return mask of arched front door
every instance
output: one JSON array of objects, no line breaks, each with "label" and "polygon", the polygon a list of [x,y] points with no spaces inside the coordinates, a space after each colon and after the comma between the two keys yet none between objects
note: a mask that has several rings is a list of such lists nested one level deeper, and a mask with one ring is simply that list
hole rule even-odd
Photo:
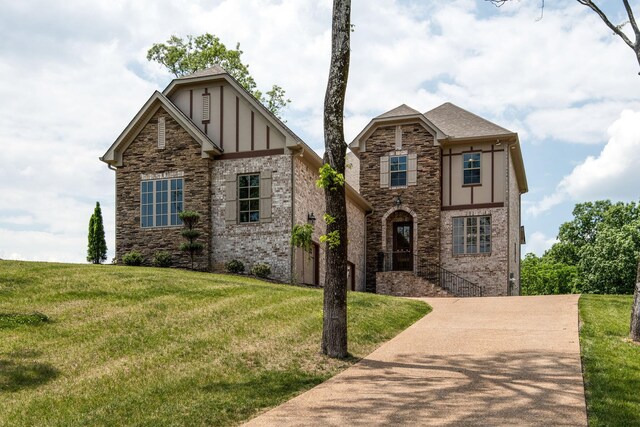
[{"label": "arched front door", "polygon": [[393,271],[413,271],[413,222],[394,222],[392,230],[393,232]]}]

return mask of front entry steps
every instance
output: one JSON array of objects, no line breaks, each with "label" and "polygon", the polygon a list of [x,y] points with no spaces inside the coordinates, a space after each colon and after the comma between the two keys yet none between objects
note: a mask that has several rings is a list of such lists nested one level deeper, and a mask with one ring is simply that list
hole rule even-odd
[{"label": "front entry steps", "polygon": [[376,293],[380,294],[407,297],[455,297],[444,289],[421,277],[416,276],[412,271],[389,271],[387,272],[376,272]]}]

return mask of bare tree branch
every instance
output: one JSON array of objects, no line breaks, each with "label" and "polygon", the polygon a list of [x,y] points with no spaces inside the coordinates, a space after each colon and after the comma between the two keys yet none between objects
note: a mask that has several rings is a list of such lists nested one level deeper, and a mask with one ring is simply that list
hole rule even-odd
[{"label": "bare tree branch", "polygon": [[628,1],[629,0],[623,0],[624,5],[631,25],[635,35],[636,40],[636,44],[638,44],[640,39],[640,31],[637,24],[631,7]]},{"label": "bare tree branch", "polygon": [[590,0],[575,0],[579,3],[592,9],[610,29],[624,41],[629,47],[635,51],[636,47],[635,45],[618,26],[615,26],[598,6]]}]

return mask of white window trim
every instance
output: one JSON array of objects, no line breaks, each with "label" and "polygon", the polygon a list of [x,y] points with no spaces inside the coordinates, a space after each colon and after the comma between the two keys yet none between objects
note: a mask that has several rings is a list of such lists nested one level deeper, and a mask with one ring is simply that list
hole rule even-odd
[{"label": "white window trim", "polygon": [[[462,173],[461,171],[462,177],[462,187],[475,186],[482,186],[482,162],[483,164],[482,155],[482,151],[473,151],[469,152],[462,153]],[[465,170],[474,170],[479,169],[479,175],[480,179],[478,183],[472,183],[466,184],[464,181],[464,174]],[[470,169],[465,168],[465,155],[469,155],[472,154],[480,154],[479,166],[476,168],[468,168]]]},{"label": "white window trim", "polygon": [[[408,177],[409,169],[408,171],[409,160],[407,154],[389,154],[389,168],[388,172],[389,176],[388,181],[389,179],[389,188],[395,188],[393,189],[403,188],[407,188],[408,184]],[[403,171],[392,171],[391,168],[393,158],[399,158],[404,156],[405,160],[405,170]],[[404,172],[405,174],[405,183],[400,185],[392,185],[392,179],[393,173],[399,173]]]},{"label": "white window trim", "polygon": [[[470,215],[466,216],[458,216],[452,218],[451,239],[452,245],[451,250],[453,256],[489,256],[492,254],[493,246],[493,223],[491,215]],[[471,253],[467,251],[467,239],[468,235],[467,228],[467,218],[478,218],[477,223],[476,244],[477,252]],[[480,252],[480,218],[489,218],[489,252]],[[464,239],[463,244],[464,252],[459,253],[455,252],[455,219],[462,219],[464,227],[463,230],[463,235]]]},{"label": "white window trim", "polygon": [[[182,205],[184,211],[185,187],[185,180],[181,177],[177,177],[175,178],[144,179],[140,181],[139,191],[140,197],[139,210],[140,216],[139,225],[141,229],[145,230],[150,229],[171,228],[182,227],[183,223],[171,225],[171,180],[182,180]],[[167,205],[168,203],[167,220],[168,224],[160,226],[156,225],[156,181],[168,181],[168,194]],[[143,217],[142,212],[142,189],[143,183],[147,183],[152,182],[152,189],[151,193],[152,201],[151,205],[152,207],[152,225],[148,226],[143,226],[142,217]]]}]

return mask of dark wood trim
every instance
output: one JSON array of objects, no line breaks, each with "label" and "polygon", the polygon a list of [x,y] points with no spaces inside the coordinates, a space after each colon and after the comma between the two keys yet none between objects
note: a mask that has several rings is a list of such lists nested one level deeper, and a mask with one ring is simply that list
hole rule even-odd
[{"label": "dark wood trim", "polygon": [[208,132],[208,122],[204,122],[203,125],[204,123],[204,132],[206,136]]},{"label": "dark wood trim", "polygon": [[190,90],[189,110],[189,118],[192,119],[193,119],[193,90]]},{"label": "dark wood trim", "polygon": [[251,158],[264,156],[284,154],[284,148],[280,148],[278,149],[262,150],[248,151],[231,153],[227,153],[216,156],[215,155],[215,159],[220,160],[232,159],[247,158]]},{"label": "dark wood trim", "polygon": [[236,152],[239,152],[239,102],[239,98],[240,97],[236,96],[236,100],[235,119],[235,136]]},{"label": "dark wood trim", "polygon": [[[506,151],[502,149],[499,150],[474,150],[473,152],[489,153],[493,152],[496,153]],[[451,153],[443,154],[444,157],[455,156],[459,156],[470,152],[472,151],[463,151],[465,152],[455,153]]]},{"label": "dark wood trim", "polygon": [[266,149],[269,150],[270,148],[270,128],[267,124],[266,131]]},{"label": "dark wood trim", "polygon": [[252,152],[255,148],[254,129],[254,113],[255,112],[251,111],[251,150]]},{"label": "dark wood trim", "polygon": [[480,183],[478,184],[463,184],[462,186],[463,188],[472,187],[479,187],[483,185]]},{"label": "dark wood trim", "polygon": [[442,206],[440,210],[446,211],[453,210],[476,209],[497,208],[504,207],[504,203],[500,202],[495,203],[491,203],[475,204],[464,205],[446,206]]},{"label": "dark wood trim", "polygon": [[[448,203],[450,205],[452,205],[452,158],[453,157],[449,156],[449,190],[448,194],[449,198]],[[451,154],[451,149],[449,149],[449,154]]]},{"label": "dark wood trim", "polygon": [[494,160],[494,147],[492,144],[491,149],[491,203],[495,202],[494,201],[494,183],[495,179]]},{"label": "dark wood trim", "polygon": [[224,146],[223,136],[224,118],[224,86],[220,86],[220,148],[222,149]]},{"label": "dark wood trim", "polygon": [[470,202],[473,206],[474,202],[474,187],[476,186],[470,186]]}]

